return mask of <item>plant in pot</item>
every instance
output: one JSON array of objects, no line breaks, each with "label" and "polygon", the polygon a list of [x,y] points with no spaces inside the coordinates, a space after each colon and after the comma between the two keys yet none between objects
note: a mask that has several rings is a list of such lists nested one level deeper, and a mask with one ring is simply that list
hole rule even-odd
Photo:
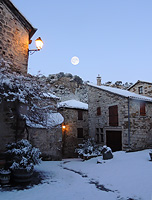
[{"label": "plant in pot", "polygon": [[11,171],[8,169],[9,170],[4,169],[0,169],[0,182],[2,185],[7,184],[10,182]]},{"label": "plant in pot", "polygon": [[40,155],[41,153],[39,149],[34,147],[30,144],[28,140],[25,140],[23,139],[15,143],[8,144],[7,147],[7,152],[6,152],[9,157],[11,156],[12,160],[12,165],[10,166],[10,170],[11,168],[13,174],[13,178],[15,182],[29,182],[32,180],[32,176],[34,167],[34,165],[39,164],[41,160],[40,157]]}]

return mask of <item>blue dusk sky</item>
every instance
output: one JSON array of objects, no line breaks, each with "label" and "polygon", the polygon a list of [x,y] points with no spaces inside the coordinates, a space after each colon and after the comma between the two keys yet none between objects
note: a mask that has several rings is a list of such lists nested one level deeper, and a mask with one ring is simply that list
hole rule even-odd
[{"label": "blue dusk sky", "polygon": [[[42,1],[38,0],[11,0],[14,4],[33,26],[38,29],[32,39],[33,41],[29,48],[31,49],[35,48],[35,40],[40,36],[44,42],[44,48],[39,52],[37,52],[29,57],[29,61],[28,70],[30,74],[36,75],[40,72],[42,74],[47,75],[62,72],[80,76],[85,81],[96,82],[97,75],[100,74],[102,78],[102,82],[112,81],[135,82],[139,80],[149,81],[152,82],[152,0],[46,0]],[[71,58],[74,56],[78,56],[80,61],[78,65],[71,65]]]}]

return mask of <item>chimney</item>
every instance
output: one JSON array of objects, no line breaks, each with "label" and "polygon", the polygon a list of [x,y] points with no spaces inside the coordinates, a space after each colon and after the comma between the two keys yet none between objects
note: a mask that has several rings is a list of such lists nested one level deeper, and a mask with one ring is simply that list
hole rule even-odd
[{"label": "chimney", "polygon": [[97,80],[97,85],[100,86],[101,86],[101,77],[98,73]]}]

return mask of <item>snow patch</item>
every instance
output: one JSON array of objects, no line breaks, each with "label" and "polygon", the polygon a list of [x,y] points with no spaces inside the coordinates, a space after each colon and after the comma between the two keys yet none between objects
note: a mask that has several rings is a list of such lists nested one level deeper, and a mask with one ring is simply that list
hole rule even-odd
[{"label": "snow patch", "polygon": [[63,107],[68,108],[72,108],[79,109],[88,110],[88,104],[75,100],[69,100],[62,102],[58,103],[58,108],[62,108]]}]

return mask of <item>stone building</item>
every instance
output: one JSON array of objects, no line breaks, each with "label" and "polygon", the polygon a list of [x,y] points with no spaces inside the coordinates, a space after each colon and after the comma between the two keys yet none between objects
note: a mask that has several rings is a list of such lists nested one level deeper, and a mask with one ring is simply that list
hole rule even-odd
[{"label": "stone building", "polygon": [[144,81],[142,81],[138,80],[137,82],[130,87],[129,86],[128,91],[133,92],[137,94],[140,94],[145,96],[152,97],[152,83]]},{"label": "stone building", "polygon": [[0,0],[0,60],[2,59],[5,61],[9,62],[10,65],[12,69],[10,70],[13,70],[17,72],[25,74],[27,73],[28,59],[28,51],[29,41],[36,31],[36,30],[10,1],[8,0]]},{"label": "stone building", "polygon": [[64,118],[64,122],[62,126],[63,153],[63,157],[67,158],[68,157],[74,157],[76,156],[75,152],[75,148],[79,145],[78,144],[83,142],[83,140],[88,138],[88,104],[75,100],[66,100],[68,101],[60,102],[58,105],[58,110],[62,115]]},{"label": "stone building", "polygon": [[152,98],[147,97],[143,96],[124,90],[116,88],[113,88],[105,86],[98,86],[94,84],[88,83],[88,107],[89,135],[95,138],[97,142],[102,145],[106,145],[111,147],[113,151],[124,150],[138,150],[150,147],[152,146]]}]

